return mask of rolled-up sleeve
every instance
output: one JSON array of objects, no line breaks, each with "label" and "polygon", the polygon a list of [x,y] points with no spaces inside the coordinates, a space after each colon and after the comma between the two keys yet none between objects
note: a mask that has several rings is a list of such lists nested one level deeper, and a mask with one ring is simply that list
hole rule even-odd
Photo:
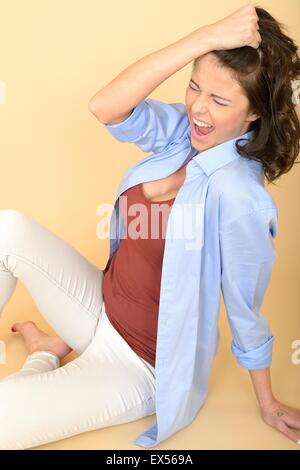
[{"label": "rolled-up sleeve", "polygon": [[277,233],[278,223],[278,215],[276,206],[252,211],[246,215],[241,216],[220,232],[221,264],[221,286],[226,312],[233,338],[231,345],[231,350],[240,366],[252,370],[265,368],[270,366],[272,360],[273,336],[266,318],[260,311],[265,292],[269,284],[273,265],[277,258],[275,253],[274,240]]},{"label": "rolled-up sleeve", "polygon": [[165,103],[159,100],[149,98],[142,101],[136,106],[128,117],[124,121],[114,124],[104,124],[105,128],[120,142],[127,142],[136,144],[142,151],[156,153],[162,150],[182,136],[189,126],[189,122],[186,111],[186,106],[182,103]]}]

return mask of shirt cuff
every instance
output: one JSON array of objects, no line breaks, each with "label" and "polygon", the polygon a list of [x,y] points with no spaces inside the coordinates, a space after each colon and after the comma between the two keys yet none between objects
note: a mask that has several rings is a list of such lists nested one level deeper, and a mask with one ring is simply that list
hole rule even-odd
[{"label": "shirt cuff", "polygon": [[242,350],[235,344],[234,339],[231,344],[231,351],[236,357],[238,363],[241,367],[246,368],[250,370],[262,369],[266,368],[270,366],[272,361],[272,353],[274,338],[274,336],[270,336],[267,341],[258,347],[247,351]]}]

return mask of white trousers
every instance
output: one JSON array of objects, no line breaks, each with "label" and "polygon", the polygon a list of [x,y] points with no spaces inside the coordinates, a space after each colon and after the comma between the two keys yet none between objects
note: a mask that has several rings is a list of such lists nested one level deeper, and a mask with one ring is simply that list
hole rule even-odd
[{"label": "white trousers", "polygon": [[19,279],[28,290],[40,312],[55,331],[79,356],[61,367],[59,357],[49,351],[39,351],[28,355],[21,370],[0,379],[0,450],[27,449],[89,431],[136,420],[155,413],[155,370],[153,366],[135,353],[110,322],[106,314],[102,293],[103,272],[62,239],[27,215],[17,210],[0,210],[0,315],[13,293]]}]

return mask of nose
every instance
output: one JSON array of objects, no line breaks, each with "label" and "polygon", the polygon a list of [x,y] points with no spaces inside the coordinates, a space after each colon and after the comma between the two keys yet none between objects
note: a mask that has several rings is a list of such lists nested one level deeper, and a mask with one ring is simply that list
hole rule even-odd
[{"label": "nose", "polygon": [[206,100],[203,96],[199,96],[194,100],[193,104],[192,114],[196,116],[199,115],[199,116],[204,114],[208,112],[208,106]]}]

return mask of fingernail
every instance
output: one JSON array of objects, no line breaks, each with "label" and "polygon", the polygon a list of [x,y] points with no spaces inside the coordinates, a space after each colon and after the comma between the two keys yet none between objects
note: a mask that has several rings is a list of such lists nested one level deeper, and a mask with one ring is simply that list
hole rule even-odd
[{"label": "fingernail", "polygon": [[297,442],[297,444],[300,444],[300,438]]}]

